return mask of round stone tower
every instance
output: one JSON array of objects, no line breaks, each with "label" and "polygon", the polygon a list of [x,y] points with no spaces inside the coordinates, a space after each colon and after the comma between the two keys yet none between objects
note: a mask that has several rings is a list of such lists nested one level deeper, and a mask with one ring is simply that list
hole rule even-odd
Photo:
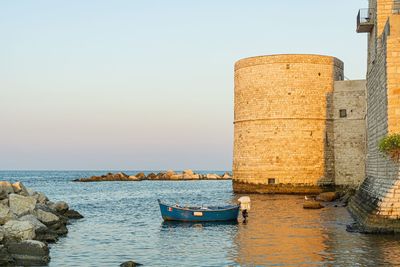
[{"label": "round stone tower", "polygon": [[235,65],[234,143],[233,176],[233,187],[235,192],[284,193],[316,193],[320,191],[322,186],[334,184],[334,154],[333,147],[332,94],[334,86],[334,80],[343,80],[343,62],[333,57],[317,55],[292,55],[277,55],[253,57],[239,60]]}]

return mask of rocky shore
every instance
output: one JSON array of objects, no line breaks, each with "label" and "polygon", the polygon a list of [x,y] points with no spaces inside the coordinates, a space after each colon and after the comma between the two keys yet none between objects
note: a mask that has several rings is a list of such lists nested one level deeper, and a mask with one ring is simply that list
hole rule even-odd
[{"label": "rocky shore", "polygon": [[227,172],[221,176],[213,173],[205,174],[200,174],[196,173],[189,169],[182,172],[177,173],[171,169],[165,172],[156,173],[158,174],[152,173],[146,175],[142,172],[138,173],[134,175],[128,175],[122,172],[114,173],[109,173],[105,175],[88,177],[89,178],[80,178],[72,181],[79,182],[90,182],[113,181],[138,181],[149,180],[153,181],[162,180],[220,180],[231,180],[232,178],[231,174]]},{"label": "rocky shore", "polygon": [[50,260],[48,243],[52,243],[57,242],[60,236],[65,236],[68,232],[67,225],[71,219],[80,219],[84,217],[76,211],[69,208],[69,205],[65,201],[52,202],[42,193],[33,191],[26,188],[21,182],[11,183],[7,181],[0,181],[0,266],[42,266],[47,264]]}]

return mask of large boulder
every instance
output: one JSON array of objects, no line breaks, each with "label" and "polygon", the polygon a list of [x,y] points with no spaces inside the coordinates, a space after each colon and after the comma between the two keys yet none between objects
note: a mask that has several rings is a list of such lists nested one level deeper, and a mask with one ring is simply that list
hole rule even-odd
[{"label": "large boulder", "polygon": [[149,173],[151,174],[148,174],[146,178],[150,180],[154,180],[157,176],[157,175],[153,173]]},{"label": "large boulder", "polygon": [[139,181],[142,179],[140,179],[134,175],[131,175],[127,178],[131,181]]},{"label": "large boulder", "polygon": [[33,212],[33,213],[37,218],[40,221],[47,226],[53,225],[54,224],[60,221],[60,218],[54,214],[50,212],[42,210],[43,209],[35,209]]},{"label": "large boulder", "polygon": [[207,174],[205,178],[210,180],[221,179],[219,178],[221,177],[216,174]]},{"label": "large boulder", "polygon": [[42,204],[46,204],[49,200],[45,194],[40,192],[33,192],[32,196],[36,198],[37,202],[38,203]]},{"label": "large boulder", "polygon": [[18,219],[20,221],[28,221],[35,225],[35,239],[41,241],[52,243],[56,242],[58,239],[58,234],[51,230],[45,225],[38,220],[35,216],[31,215],[26,215]]},{"label": "large boulder", "polygon": [[182,180],[183,179],[183,175],[181,174],[175,174],[171,176],[168,178],[171,180]]},{"label": "large boulder", "polygon": [[17,183],[13,183],[12,186],[14,190],[14,193],[24,196],[29,196],[29,193],[26,188],[23,184],[22,182],[15,182]]},{"label": "large boulder", "polygon": [[336,200],[339,196],[337,192],[322,192],[324,193],[320,193],[316,198],[317,200],[326,202],[330,202]]},{"label": "large boulder", "polygon": [[127,179],[129,176],[128,175],[122,172],[118,172],[120,173],[117,173],[113,175],[111,176],[113,176],[115,180],[117,180],[122,179],[120,180]]},{"label": "large boulder", "polygon": [[136,174],[135,177],[140,180],[142,180],[146,179],[146,175],[142,172],[140,172]]},{"label": "large boulder", "polygon": [[0,245],[0,266],[15,266],[16,264],[14,260],[9,253],[7,249],[4,245]]},{"label": "large boulder", "polygon": [[157,174],[155,178],[154,176],[154,180],[161,180],[165,179],[165,173],[160,172],[158,173]]},{"label": "large boulder", "polygon": [[11,183],[7,181],[0,181],[0,199],[4,199],[8,197],[9,194],[14,193],[14,191],[13,187]]},{"label": "large boulder", "polygon": [[303,203],[303,208],[306,209],[320,209],[324,207],[325,206],[322,206],[320,202],[316,201],[312,201],[314,200],[310,201],[307,201]]},{"label": "large boulder", "polygon": [[20,216],[31,213],[34,209],[36,204],[36,198],[31,196],[27,197],[28,196],[23,196],[16,194],[10,194],[9,197],[9,204],[11,211],[17,215],[18,216]]},{"label": "large boulder", "polygon": [[3,226],[5,231],[5,236],[7,240],[14,240],[19,241],[23,240],[34,239],[36,235],[35,232],[35,226],[32,222],[26,221],[10,220]]},{"label": "large boulder", "polygon": [[34,215],[25,215],[18,219],[20,221],[28,221],[32,223],[35,227],[35,239],[41,241],[52,243],[56,242],[58,239],[58,234],[50,229],[36,218]]},{"label": "large boulder", "polygon": [[9,207],[3,204],[0,204],[0,225],[2,225],[6,223],[6,222],[10,220],[15,219],[17,218],[15,214],[11,211]]},{"label": "large boulder", "polygon": [[1,225],[0,228],[0,245],[5,237],[5,231],[3,227]]},{"label": "large boulder", "polygon": [[183,173],[182,172],[184,178],[193,176],[194,174],[194,172],[190,169],[186,169],[188,170],[184,170]]},{"label": "large boulder", "polygon": [[142,266],[142,264],[132,261],[128,261],[126,262],[125,262],[121,264],[120,263],[120,267],[131,267]]},{"label": "large boulder", "polygon": [[62,214],[66,212],[69,208],[68,204],[66,202],[62,201],[59,201],[54,204],[54,208],[56,212]]},{"label": "large boulder", "polygon": [[19,218],[18,220],[21,221],[26,221],[30,222],[34,225],[36,233],[37,232],[43,232],[47,230],[47,226],[45,225],[41,222],[33,215],[29,214],[30,215],[25,215]]},{"label": "large boulder", "polygon": [[36,240],[26,240],[16,243],[12,243],[8,244],[8,251],[15,260],[18,265],[28,266],[37,265],[41,265],[40,266],[49,264],[50,259],[49,254],[49,250],[48,246],[44,243]]},{"label": "large boulder", "polygon": [[172,175],[173,176],[177,174],[172,170],[168,170],[165,174],[165,178],[167,179],[171,179]]},{"label": "large boulder", "polygon": [[232,177],[230,173],[226,172],[220,177],[223,179],[232,179]]},{"label": "large boulder", "polygon": [[70,219],[80,219],[85,217],[83,216],[78,212],[74,210],[70,209],[67,211],[66,211],[63,215]]}]

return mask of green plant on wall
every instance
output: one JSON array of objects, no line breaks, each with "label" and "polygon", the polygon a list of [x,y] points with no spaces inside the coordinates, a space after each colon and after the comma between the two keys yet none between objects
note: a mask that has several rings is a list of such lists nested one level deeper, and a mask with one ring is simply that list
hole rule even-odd
[{"label": "green plant on wall", "polygon": [[396,134],[391,134],[386,136],[380,140],[379,145],[379,151],[389,156],[394,160],[399,162],[400,160],[400,134],[398,133],[394,133]]}]

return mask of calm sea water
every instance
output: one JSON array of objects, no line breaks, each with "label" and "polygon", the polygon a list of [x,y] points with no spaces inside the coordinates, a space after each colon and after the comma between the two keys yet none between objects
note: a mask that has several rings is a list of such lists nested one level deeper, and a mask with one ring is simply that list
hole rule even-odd
[{"label": "calm sea water", "polygon": [[[0,180],[22,181],[26,186],[45,193],[52,200],[64,200],[84,215],[85,219],[77,221],[70,225],[68,236],[51,245],[51,258],[50,266],[117,266],[124,261],[133,260],[148,266],[396,266],[400,264],[400,236],[380,236],[346,232],[345,226],[352,221],[346,209],[329,206],[321,210],[302,210],[303,196],[271,195],[250,195],[252,203],[248,224],[178,223],[163,223],[160,214],[156,199],[160,198],[172,203],[193,204],[213,204],[234,202],[239,196],[232,192],[230,181],[165,181],[78,183],[71,182],[72,179],[106,173],[93,171],[0,171]],[[126,171],[129,175],[137,172]]]}]

